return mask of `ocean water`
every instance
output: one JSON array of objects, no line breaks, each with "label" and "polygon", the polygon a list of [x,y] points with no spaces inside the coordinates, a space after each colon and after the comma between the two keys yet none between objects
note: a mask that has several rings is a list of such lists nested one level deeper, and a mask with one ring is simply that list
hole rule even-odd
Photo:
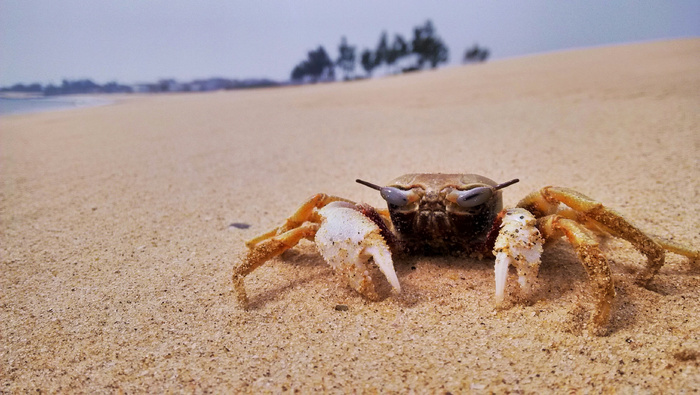
[{"label": "ocean water", "polygon": [[0,116],[8,115],[34,113],[50,111],[74,109],[76,108],[105,105],[110,103],[109,99],[80,96],[57,96],[45,98],[44,97],[36,98],[12,98],[0,97]]}]

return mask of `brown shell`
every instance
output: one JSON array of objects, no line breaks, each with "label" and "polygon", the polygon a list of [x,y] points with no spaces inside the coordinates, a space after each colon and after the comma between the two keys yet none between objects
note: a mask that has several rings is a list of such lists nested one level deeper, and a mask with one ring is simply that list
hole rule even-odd
[{"label": "brown shell", "polygon": [[474,174],[406,174],[391,181],[387,186],[408,190],[413,190],[420,195],[420,200],[405,207],[389,206],[390,216],[397,235],[405,249],[414,252],[436,253],[489,251],[488,235],[502,207],[501,191],[497,191],[490,200],[480,206],[466,209],[446,200],[446,193],[450,188],[464,190],[480,186],[496,186],[496,182],[488,178]]},{"label": "brown shell", "polygon": [[434,190],[439,190],[448,186],[462,187],[475,184],[480,185],[485,185],[494,186],[498,184],[495,181],[483,176],[475,174],[452,174],[430,173],[413,173],[400,176],[389,182],[387,186],[397,187],[403,189],[410,189],[417,186],[421,186],[425,188],[430,188]]}]

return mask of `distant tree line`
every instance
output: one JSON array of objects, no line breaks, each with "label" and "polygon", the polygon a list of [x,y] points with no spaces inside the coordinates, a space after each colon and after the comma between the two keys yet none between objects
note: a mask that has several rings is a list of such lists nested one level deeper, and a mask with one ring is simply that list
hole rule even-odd
[{"label": "distant tree line", "polygon": [[[344,80],[354,79],[355,75],[354,71],[358,60],[364,70],[367,77],[371,76],[374,70],[381,66],[385,65],[391,73],[413,71],[422,69],[427,65],[435,69],[439,64],[448,62],[449,56],[449,50],[443,41],[436,33],[432,23],[429,19],[424,25],[415,27],[413,31],[413,38],[409,41],[397,33],[390,44],[387,32],[382,32],[378,44],[374,50],[364,49],[359,55],[356,51],[356,47],[349,45],[346,38],[342,37],[338,50],[339,54],[337,59],[333,60],[322,46],[308,52],[307,57],[293,68],[291,75],[291,80],[297,82],[331,81],[335,79],[335,68],[337,67],[342,71]],[[410,62],[405,60],[411,58]]]},{"label": "distant tree line", "polygon": [[281,83],[267,79],[246,79],[242,80],[221,78],[210,78],[208,79],[200,79],[187,82],[180,82],[173,79],[162,79],[155,83],[139,84],[133,86],[134,92],[145,93],[187,92],[202,92],[222,90],[230,90],[277,86]]},{"label": "distant tree line", "polygon": [[54,95],[77,94],[115,93],[131,93],[133,89],[129,86],[119,84],[115,82],[110,82],[103,85],[99,85],[88,79],[82,79],[73,81],[67,80],[63,80],[61,85],[55,85],[51,84],[44,86],[38,83],[26,85],[22,84],[16,84],[12,86],[0,88],[0,92],[17,92],[33,94],[42,94],[48,96]]},{"label": "distant tree line", "polygon": [[[322,46],[308,52],[307,57],[293,68],[290,79],[295,82],[307,82],[330,81],[335,80],[335,68],[339,68],[343,75],[343,80],[350,80],[358,77],[355,73],[356,62],[360,63],[365,73],[365,77],[371,77],[375,69],[384,65],[389,73],[410,72],[424,69],[427,66],[435,68],[449,60],[449,49],[437,34],[432,22],[428,20],[424,24],[413,28],[413,39],[407,40],[400,34],[395,34],[391,43],[386,32],[382,32],[375,50],[365,49],[358,54],[355,47],[348,44],[346,37],[342,37],[338,50],[338,57],[334,61]],[[475,46],[469,49],[465,55],[465,63],[485,61],[489,55],[488,49]]]},{"label": "distant tree line", "polygon": [[112,82],[101,85],[96,83],[89,79],[73,80],[63,80],[61,85],[43,85],[38,83],[28,84],[17,84],[7,87],[0,88],[0,92],[14,92],[49,96],[75,94],[96,94],[129,93],[196,92],[222,90],[243,89],[250,88],[274,86],[280,85],[280,83],[267,79],[253,79],[235,80],[222,78],[199,79],[189,82],[179,82],[173,79],[163,79],[153,83],[149,83],[130,85],[124,85]]}]

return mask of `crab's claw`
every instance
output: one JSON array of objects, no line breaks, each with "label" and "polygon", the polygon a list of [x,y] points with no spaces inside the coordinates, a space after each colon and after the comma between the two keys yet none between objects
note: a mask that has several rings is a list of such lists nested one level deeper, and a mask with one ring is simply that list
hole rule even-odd
[{"label": "crab's claw", "polygon": [[319,210],[322,221],[315,237],[315,242],[320,253],[329,265],[346,277],[353,288],[364,295],[371,298],[377,298],[375,284],[370,274],[372,267],[367,265],[373,261],[395,291],[400,292],[400,285],[394,269],[391,253],[387,244],[381,234],[380,228],[371,220],[356,209],[353,204],[342,202],[334,202]]},{"label": "crab's claw", "polygon": [[520,207],[506,210],[502,220],[502,226],[495,243],[493,251],[496,256],[495,266],[496,302],[499,306],[504,301],[504,294],[509,265],[515,266],[518,272],[520,288],[526,293],[530,293],[530,288],[538,273],[542,251],[543,238],[536,226],[536,219],[530,212]]}]

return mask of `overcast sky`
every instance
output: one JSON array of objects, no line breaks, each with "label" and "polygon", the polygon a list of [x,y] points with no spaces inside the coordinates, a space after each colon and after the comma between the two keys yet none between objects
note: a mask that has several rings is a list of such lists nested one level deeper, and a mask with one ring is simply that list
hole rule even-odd
[{"label": "overcast sky", "polygon": [[331,57],[336,57],[341,35],[359,49],[375,47],[382,31],[410,38],[414,27],[430,19],[450,50],[450,63],[457,64],[467,48],[476,42],[490,49],[493,59],[571,48],[682,37],[700,37],[700,0],[658,0],[624,1],[592,0],[557,1],[451,1],[305,0],[287,1],[258,0],[240,1],[208,0],[0,0],[0,85],[5,86],[20,82],[60,83],[62,79],[91,78],[99,84],[115,80],[122,83],[150,82],[162,78],[174,78],[182,81],[216,76],[234,78],[263,77],[286,81],[294,65],[305,58],[307,51],[323,44]]}]

